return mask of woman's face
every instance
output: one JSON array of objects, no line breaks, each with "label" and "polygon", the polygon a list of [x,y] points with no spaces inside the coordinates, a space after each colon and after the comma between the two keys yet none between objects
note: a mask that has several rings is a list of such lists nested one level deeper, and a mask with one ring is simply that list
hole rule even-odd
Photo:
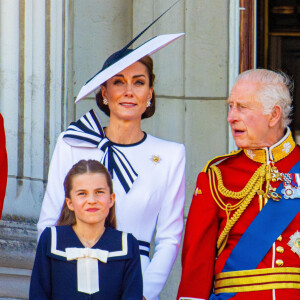
[{"label": "woman's face", "polygon": [[151,100],[153,91],[153,87],[149,87],[149,77],[147,67],[140,62],[136,62],[111,78],[106,82],[106,86],[101,86],[103,98],[107,98],[110,111],[110,119],[131,120],[141,119],[142,114],[144,113],[147,107],[147,101]]},{"label": "woman's face", "polygon": [[115,195],[110,193],[110,189],[107,183],[105,175],[100,173],[87,173],[85,174],[75,175],[72,179],[72,188],[70,192],[70,198],[66,198],[66,202],[70,210],[74,211],[76,220],[76,225],[79,226],[83,223],[88,224],[99,224],[104,226],[105,220],[108,215],[110,208],[114,205]]}]

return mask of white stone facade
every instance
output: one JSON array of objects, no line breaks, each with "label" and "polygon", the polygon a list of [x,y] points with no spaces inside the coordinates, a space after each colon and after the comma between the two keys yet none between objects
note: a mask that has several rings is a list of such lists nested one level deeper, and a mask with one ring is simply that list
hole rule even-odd
[{"label": "white stone facade", "polygon": [[[96,105],[93,96],[74,106],[74,98],[85,81],[98,71],[109,54],[121,48],[169,6],[175,1],[173,0],[0,0],[0,111],[5,121],[9,167],[9,177],[2,221],[0,221],[0,299],[26,299],[36,243],[36,223],[39,213],[47,177],[48,167],[58,134],[71,122]],[[154,117],[143,122],[143,129],[153,135],[186,144],[187,152],[187,186],[186,215],[189,208],[197,174],[201,171],[206,161],[216,155],[224,154],[227,150],[228,134],[226,122],[229,65],[229,0],[182,0],[150,29],[134,46],[155,35],[169,33],[186,32],[185,37],[153,55],[156,77],[157,110]],[[175,298],[180,277],[180,258],[179,256],[160,298],[166,300]],[[105,124],[108,119],[99,113]]]}]

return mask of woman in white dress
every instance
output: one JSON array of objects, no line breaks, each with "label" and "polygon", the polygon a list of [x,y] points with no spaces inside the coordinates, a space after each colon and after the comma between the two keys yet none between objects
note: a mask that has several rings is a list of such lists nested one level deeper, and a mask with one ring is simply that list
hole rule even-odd
[{"label": "woman in white dress", "polygon": [[[39,236],[45,227],[55,225],[59,216],[65,199],[63,187],[63,181],[70,168],[81,159],[95,159],[101,161],[112,174],[116,201],[117,229],[133,234],[139,240],[143,277],[144,300],[156,300],[166,281],[178,253],[183,226],[183,213],[185,194],[185,149],[184,145],[160,139],[143,132],[141,128],[141,120],[152,116],[155,111],[155,95],[153,87],[154,78],[152,58],[146,55],[134,62],[121,71],[109,74],[107,80],[101,83],[101,90],[96,96],[98,107],[109,116],[109,125],[103,129],[99,118],[93,109],[77,121],[71,124],[68,129],[59,136],[50,166],[47,187],[38,224]],[[103,68],[96,76],[101,76],[109,67],[118,65],[121,61],[136,51],[124,48],[121,57],[119,51],[112,55],[105,63]],[[152,259],[149,258],[150,245],[155,232],[155,239]]]}]

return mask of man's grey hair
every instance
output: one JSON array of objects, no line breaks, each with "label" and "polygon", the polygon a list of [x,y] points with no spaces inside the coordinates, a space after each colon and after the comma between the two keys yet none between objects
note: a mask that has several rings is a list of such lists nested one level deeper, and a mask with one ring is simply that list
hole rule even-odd
[{"label": "man's grey hair", "polygon": [[292,122],[290,117],[292,110],[292,100],[293,82],[285,73],[281,72],[276,72],[264,69],[252,69],[244,72],[239,75],[236,80],[236,83],[241,80],[248,80],[252,82],[257,83],[258,88],[255,96],[257,100],[261,102],[263,106],[265,115],[271,113],[275,105],[279,105],[282,110],[282,117],[281,122],[283,128],[285,128]]}]

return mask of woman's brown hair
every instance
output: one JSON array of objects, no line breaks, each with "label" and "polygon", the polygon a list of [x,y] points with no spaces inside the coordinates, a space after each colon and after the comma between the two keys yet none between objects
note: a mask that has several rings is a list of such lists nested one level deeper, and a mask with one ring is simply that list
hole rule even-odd
[{"label": "woman's brown hair", "polygon": [[[148,56],[145,56],[139,60],[137,61],[139,62],[146,66],[148,72],[149,78],[149,86],[152,87],[154,86],[155,75],[153,72],[153,61],[151,57],[147,55]],[[148,107],[142,115],[142,119],[148,118],[153,116],[155,112],[155,107],[156,99],[154,89],[153,91],[150,106]],[[110,116],[110,111],[108,105],[103,104],[103,98],[101,90],[96,94],[96,98],[97,106],[108,116]],[[105,81],[102,85],[106,86],[106,82]]]},{"label": "woman's brown hair", "polygon": [[[111,177],[109,173],[105,167],[99,162],[95,160],[81,160],[75,164],[70,170],[66,176],[64,182],[65,198],[70,198],[70,194],[72,187],[73,177],[78,175],[87,174],[95,174],[95,173],[104,175],[111,194],[113,193],[113,185]],[[58,226],[67,225],[74,225],[76,222],[75,213],[69,209],[65,201],[59,218],[56,225]],[[107,215],[105,222],[105,227],[116,228],[116,223],[115,202],[110,209],[108,216]]]}]

